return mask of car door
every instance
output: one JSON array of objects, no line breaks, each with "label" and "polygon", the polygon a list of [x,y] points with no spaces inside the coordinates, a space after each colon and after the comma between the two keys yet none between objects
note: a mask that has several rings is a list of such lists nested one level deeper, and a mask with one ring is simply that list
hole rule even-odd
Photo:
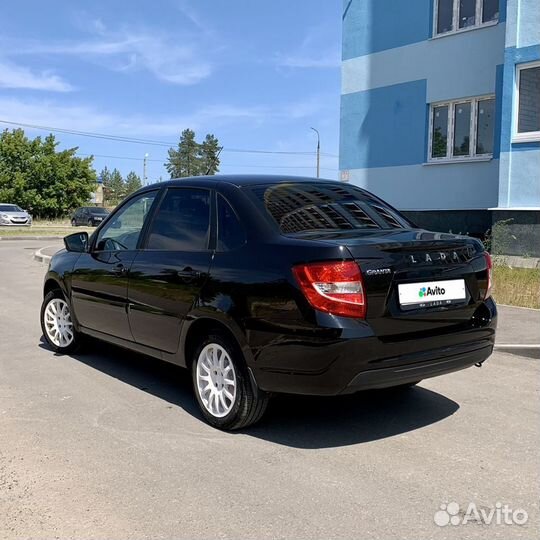
[{"label": "car door", "polygon": [[128,293],[130,327],[136,342],[169,353],[175,353],[178,349],[180,330],[184,320],[191,310],[209,273],[212,254],[210,247],[211,214],[210,189],[184,187],[168,188],[148,228],[146,242],[131,266]]},{"label": "car door", "polygon": [[82,211],[81,209],[77,209],[74,216],[75,225],[79,225],[80,223],[80,216]]},{"label": "car door", "polygon": [[132,340],[127,313],[127,294],[128,272],[135,257],[145,222],[151,212],[158,190],[144,193],[131,199],[119,208],[104,227],[100,229],[91,243],[89,252],[81,255],[75,264],[72,276],[72,307],[78,322],[86,328],[123,339]]}]

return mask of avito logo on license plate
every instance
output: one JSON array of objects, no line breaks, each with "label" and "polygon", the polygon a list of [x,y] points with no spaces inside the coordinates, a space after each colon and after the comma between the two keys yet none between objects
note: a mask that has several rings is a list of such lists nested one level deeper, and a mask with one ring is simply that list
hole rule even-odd
[{"label": "avito logo on license plate", "polygon": [[466,294],[465,283],[463,279],[453,280],[403,284],[398,285],[399,301],[401,306],[408,307],[418,307],[444,305],[458,301],[462,301],[466,299]]}]

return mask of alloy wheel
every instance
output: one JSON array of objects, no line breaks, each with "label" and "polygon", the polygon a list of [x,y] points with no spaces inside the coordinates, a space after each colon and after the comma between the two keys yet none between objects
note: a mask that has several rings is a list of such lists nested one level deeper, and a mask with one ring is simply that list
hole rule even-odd
[{"label": "alloy wheel", "polygon": [[225,348],[216,343],[210,343],[202,349],[197,360],[196,376],[197,390],[202,403],[206,410],[214,417],[221,418],[230,413],[236,400],[237,390],[237,378],[233,362]]},{"label": "alloy wheel", "polygon": [[47,336],[54,345],[63,348],[70,346],[74,340],[74,333],[69,306],[65,300],[58,298],[53,298],[47,305],[44,312],[44,325]]}]

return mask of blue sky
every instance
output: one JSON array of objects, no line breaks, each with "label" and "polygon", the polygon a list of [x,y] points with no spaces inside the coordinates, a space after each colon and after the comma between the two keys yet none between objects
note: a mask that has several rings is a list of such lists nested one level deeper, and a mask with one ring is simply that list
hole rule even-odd
[{"label": "blue sky", "polygon": [[[214,133],[223,145],[221,172],[315,174],[314,155],[260,154],[226,151],[232,149],[314,152],[317,138],[310,126],[320,130],[323,155],[321,176],[337,179],[340,76],[341,0],[274,0],[270,1],[228,0],[164,0],[153,2],[117,0],[86,2],[48,1],[3,2],[0,41],[0,120],[176,143],[181,130],[190,126],[201,140],[208,131]],[[119,168],[124,174],[133,169],[142,175],[142,156],[149,153],[148,179],[168,178],[163,163],[168,153],[165,146],[117,142],[57,133],[63,147],[78,146],[80,155],[129,157],[133,160],[96,157],[94,164],[98,171],[105,165]],[[45,132],[26,129],[31,136]]]}]

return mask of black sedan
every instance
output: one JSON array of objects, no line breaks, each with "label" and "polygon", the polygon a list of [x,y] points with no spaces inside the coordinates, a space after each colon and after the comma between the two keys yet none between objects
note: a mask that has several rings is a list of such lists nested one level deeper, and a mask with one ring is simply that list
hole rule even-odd
[{"label": "black sedan", "polygon": [[72,226],[77,226],[82,225],[86,226],[95,227],[101,224],[106,218],[110,212],[106,208],[100,207],[81,207],[76,210],[71,218],[71,222]]},{"label": "black sedan", "polygon": [[254,176],[220,176],[191,178],[147,186],[126,199],[91,236],[79,232],[65,238],[66,249],[53,257],[45,279],[41,319],[44,336],[53,350],[64,354],[76,350],[84,334],[188,368],[192,374],[195,397],[207,422],[221,429],[237,429],[253,423],[263,415],[272,392],[331,395],[395,386],[405,388],[425,379],[483,363],[493,351],[496,323],[496,306],[491,296],[491,259],[477,239],[419,229],[381,199],[352,185],[309,178]]}]

